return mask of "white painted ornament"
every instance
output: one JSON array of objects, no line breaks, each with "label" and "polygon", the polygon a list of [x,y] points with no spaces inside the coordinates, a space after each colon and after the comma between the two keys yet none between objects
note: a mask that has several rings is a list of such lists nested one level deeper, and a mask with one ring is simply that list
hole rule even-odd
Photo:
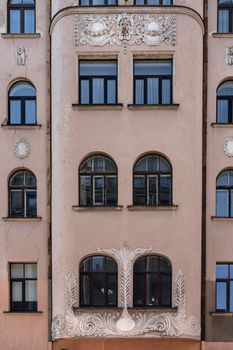
[{"label": "white painted ornament", "polygon": [[24,159],[29,156],[30,152],[30,147],[28,143],[23,139],[21,139],[17,141],[15,145],[15,149],[14,152],[16,157],[20,159]]},{"label": "white painted ornament", "polygon": [[233,137],[229,137],[225,139],[224,148],[224,153],[229,157],[233,157]]}]

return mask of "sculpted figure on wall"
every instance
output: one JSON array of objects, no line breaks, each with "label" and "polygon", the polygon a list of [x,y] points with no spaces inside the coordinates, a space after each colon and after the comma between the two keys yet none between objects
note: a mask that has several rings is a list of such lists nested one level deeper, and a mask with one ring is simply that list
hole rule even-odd
[{"label": "sculpted figure on wall", "polygon": [[226,63],[229,65],[233,65],[233,47],[230,47],[226,48]]},{"label": "sculpted figure on wall", "polygon": [[26,48],[22,46],[18,47],[16,49],[17,65],[25,65],[26,63]]}]

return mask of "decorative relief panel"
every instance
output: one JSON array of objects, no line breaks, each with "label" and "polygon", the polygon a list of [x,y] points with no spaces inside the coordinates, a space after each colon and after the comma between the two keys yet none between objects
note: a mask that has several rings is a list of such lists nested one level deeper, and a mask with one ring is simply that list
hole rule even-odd
[{"label": "decorative relief panel", "polygon": [[28,157],[30,153],[30,147],[26,140],[22,139],[21,139],[16,142],[14,150],[15,156],[20,159],[24,159]]},{"label": "decorative relief panel", "polygon": [[74,42],[76,46],[88,44],[94,46],[103,46],[108,44],[113,45],[122,45],[125,49],[127,46],[138,45],[144,43],[150,46],[157,46],[164,42],[167,44],[175,46],[176,42],[176,15],[162,15],[158,14],[154,15],[143,15],[122,13],[124,14],[108,15],[83,15],[79,14],[75,16]]},{"label": "decorative relief panel", "polygon": [[145,248],[129,249],[125,243],[121,249],[100,249],[97,251],[105,253],[115,258],[118,262],[121,282],[119,287],[120,291],[120,298],[124,307],[122,312],[118,309],[114,310],[93,312],[81,311],[81,309],[77,309],[78,294],[77,289],[77,275],[73,272],[69,272],[66,277],[66,309],[64,314],[59,314],[53,319],[52,328],[53,339],[76,337],[121,337],[144,336],[148,337],[175,336],[186,336],[195,337],[200,336],[200,324],[196,317],[192,316],[187,317],[186,313],[185,298],[185,281],[183,273],[181,271],[176,275],[174,290],[174,302],[177,309],[170,312],[159,313],[151,311],[129,310],[127,306],[131,303],[130,296],[130,277],[132,274],[133,261],[141,255],[151,252],[151,248]]},{"label": "decorative relief panel", "polygon": [[226,54],[226,63],[229,65],[233,65],[233,47],[230,47],[226,48],[225,52]]},{"label": "decorative relief panel", "polygon": [[229,157],[233,157],[233,137],[229,137],[225,139],[224,148],[224,153]]},{"label": "decorative relief panel", "polygon": [[27,57],[26,48],[22,46],[18,46],[20,47],[16,47],[16,57],[17,65],[26,65],[26,61]]}]

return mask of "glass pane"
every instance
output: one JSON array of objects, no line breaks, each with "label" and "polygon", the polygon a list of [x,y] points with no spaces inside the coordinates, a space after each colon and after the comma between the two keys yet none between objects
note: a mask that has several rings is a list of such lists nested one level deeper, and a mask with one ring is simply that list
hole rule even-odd
[{"label": "glass pane", "polygon": [[230,284],[230,310],[228,311],[233,312],[233,281],[231,281]]},{"label": "glass pane", "polygon": [[220,85],[220,87],[218,88],[217,95],[218,96],[233,96],[233,81],[227,81]]},{"label": "glass pane", "polygon": [[110,104],[115,104],[116,102],[116,80],[107,80],[107,103]]},{"label": "glass pane", "polygon": [[108,296],[108,306],[115,306],[117,303],[116,297],[117,295],[117,276],[113,275],[109,275],[111,276],[108,276],[108,288],[107,292]]},{"label": "glass pane", "polygon": [[172,4],[172,0],[163,0],[163,5],[171,5]]},{"label": "glass pane", "polygon": [[22,0],[23,4],[35,4],[35,0],[23,0],[23,2]]},{"label": "glass pane", "polygon": [[22,264],[11,264],[11,278],[24,278],[24,265]]},{"label": "glass pane", "polygon": [[92,99],[93,104],[101,104],[105,102],[104,99],[104,79],[98,78],[99,79],[95,78],[92,81],[92,85],[93,89],[92,94],[93,94]]},{"label": "glass pane", "polygon": [[157,78],[148,78],[147,81],[147,103],[150,104],[158,104],[159,102],[159,79]]},{"label": "glass pane", "polygon": [[30,97],[34,97],[36,96],[36,92],[34,87],[31,85],[27,83],[18,83],[11,88],[9,96],[14,97],[23,97],[27,96]]},{"label": "glass pane", "polygon": [[34,100],[26,100],[25,103],[25,124],[36,124],[36,101]]},{"label": "glass pane", "polygon": [[94,256],[93,258],[92,256],[91,263],[91,268],[92,272],[105,272],[105,257],[103,256]]},{"label": "glass pane", "polygon": [[171,265],[169,261],[167,259],[160,257],[160,272],[167,273],[171,273]]},{"label": "glass pane", "polygon": [[10,187],[23,187],[24,185],[24,172],[18,172],[14,175],[13,175],[10,181]]},{"label": "glass pane", "polygon": [[94,167],[93,171],[96,172],[102,172],[100,173],[104,172],[105,168],[104,170],[105,161],[104,157],[100,156],[96,156],[93,158],[94,162]]},{"label": "glass pane", "polygon": [[37,265],[35,264],[25,264],[25,278],[37,278]]},{"label": "glass pane", "polygon": [[144,80],[137,79],[135,82],[135,104],[144,104]]},{"label": "glass pane", "polygon": [[117,170],[116,166],[113,161],[107,158],[104,159],[105,163],[105,173],[111,173],[115,172],[113,173],[117,172]]},{"label": "glass pane", "polygon": [[146,257],[146,270],[144,271],[151,272],[159,272],[159,257],[157,256],[148,256],[150,257]]},{"label": "glass pane", "polygon": [[145,272],[146,270],[146,258],[144,257],[142,258],[141,258],[135,262],[134,267],[134,272]]},{"label": "glass pane", "polygon": [[146,301],[146,305],[149,306],[157,306],[160,304],[159,297],[158,288],[157,275],[155,274],[147,274],[146,279],[147,288]]},{"label": "glass pane", "polygon": [[233,264],[230,264],[230,278],[233,278]]},{"label": "glass pane", "polygon": [[20,10],[10,10],[10,33],[20,33]]},{"label": "glass pane", "polygon": [[81,80],[81,104],[88,104],[90,103],[89,86],[89,80]]},{"label": "glass pane", "polygon": [[141,61],[135,62],[135,74],[136,76],[139,75],[145,76],[146,75],[150,76],[155,75],[171,75],[172,71],[171,69],[172,67],[172,61],[170,60],[161,60],[151,61],[147,60],[149,61]]},{"label": "glass pane", "polygon": [[33,280],[29,281],[25,281],[25,301],[37,301],[37,281]]},{"label": "glass pane", "polygon": [[81,0],[80,5],[83,6],[89,6],[90,2],[89,4],[89,0]]},{"label": "glass pane", "polygon": [[155,176],[148,176],[147,181],[147,187],[148,185],[147,191],[148,195],[147,202],[148,205],[157,205],[157,177]]},{"label": "glass pane", "polygon": [[227,10],[219,10],[218,13],[218,32],[221,33],[228,33],[229,31],[229,11]]},{"label": "glass pane", "polygon": [[217,282],[216,285],[216,310],[227,310],[227,284],[224,282]]},{"label": "glass pane", "polygon": [[116,76],[117,74],[117,65],[116,61],[88,61],[84,62],[80,62],[80,75],[87,76]]},{"label": "glass pane", "polygon": [[233,190],[231,190],[230,193],[231,198],[230,213],[230,217],[233,217]]},{"label": "glass pane", "polygon": [[171,176],[169,175],[162,175],[164,176],[160,176],[159,193],[159,204],[164,205],[170,205],[171,203]]},{"label": "glass pane", "polygon": [[166,306],[168,306],[167,307],[171,305],[171,280],[170,276],[161,276],[161,305]]},{"label": "glass pane", "polygon": [[228,100],[222,100],[218,99],[217,104],[217,123],[228,123]]},{"label": "glass pane", "polygon": [[165,158],[161,157],[160,156],[159,163],[159,170],[162,172],[171,172],[171,168],[170,164]]},{"label": "glass pane", "polygon": [[36,217],[37,213],[37,206],[36,195],[36,191],[27,191],[26,194],[26,216],[29,217]]},{"label": "glass pane", "polygon": [[217,178],[217,186],[229,186],[229,172],[227,171],[225,171],[221,173]]},{"label": "glass pane", "polygon": [[36,188],[36,178],[33,174],[29,172],[25,172],[25,186],[31,188]]},{"label": "glass pane", "polygon": [[217,264],[216,267],[216,278],[229,278],[229,267],[228,269],[229,265],[227,264]]},{"label": "glass pane", "polygon": [[228,207],[228,190],[217,190],[216,197],[216,216],[223,217],[227,217],[229,216]]},{"label": "glass pane", "polygon": [[116,0],[108,0],[107,4],[108,2],[108,5],[117,5],[117,4]]},{"label": "glass pane", "polygon": [[90,205],[92,204],[91,189],[91,177],[89,176],[81,176],[80,179],[80,205]]},{"label": "glass pane", "polygon": [[137,205],[146,205],[146,195],[145,182],[145,178],[142,176],[134,176],[134,204]]},{"label": "glass pane", "polygon": [[146,170],[150,172],[157,172],[159,168],[159,158],[156,156],[148,156],[147,159],[147,168]]},{"label": "glass pane", "polygon": [[117,265],[115,261],[113,259],[109,258],[106,257],[106,271],[109,272],[117,272]]},{"label": "glass pane", "polygon": [[15,100],[10,100],[10,124],[21,124],[21,101]]},{"label": "glass pane", "polygon": [[137,162],[135,166],[134,171],[146,171],[146,160],[147,158],[145,157],[143,158]]},{"label": "glass pane", "polygon": [[143,275],[134,275],[134,304],[137,306],[143,306],[144,304],[144,300],[145,286],[144,279]]},{"label": "glass pane", "polygon": [[26,10],[25,8],[24,13],[24,33],[34,33],[35,31],[35,11],[33,10]]},{"label": "glass pane", "polygon": [[104,306],[105,304],[105,293],[107,293],[107,291],[105,291],[105,275],[103,274],[95,274],[93,275],[92,276],[92,283],[93,301],[93,306]]},{"label": "glass pane", "polygon": [[135,4],[138,5],[144,5],[144,0],[136,0]]},{"label": "glass pane", "polygon": [[22,282],[12,282],[12,301],[15,302],[23,301],[22,296]]},{"label": "glass pane", "polygon": [[81,304],[84,305],[90,305],[90,283],[89,276],[83,275],[81,278]]},{"label": "glass pane", "polygon": [[162,83],[162,104],[170,104],[171,102],[171,80],[164,80],[163,78]]},{"label": "glass pane", "polygon": [[233,0],[218,0],[219,5],[226,4],[233,4]]},{"label": "glass pane", "polygon": [[108,205],[113,205],[113,206],[117,204],[117,179],[116,177],[112,177],[106,176],[105,179],[105,204]]},{"label": "glass pane", "polygon": [[93,5],[104,5],[104,0],[91,0],[93,1]]},{"label": "glass pane", "polygon": [[92,258],[88,258],[86,259],[81,263],[80,270],[82,272],[91,272],[91,264]]},{"label": "glass pane", "polygon": [[233,186],[233,171],[229,171],[229,185],[232,186]]},{"label": "glass pane", "polygon": [[23,199],[23,192],[21,191],[17,191],[11,190],[10,193],[10,211],[9,216],[14,217],[22,217],[24,216]]},{"label": "glass pane", "polygon": [[92,170],[92,164],[93,158],[90,158],[84,162],[81,166],[80,169],[80,173],[90,173]]},{"label": "glass pane", "polygon": [[159,5],[159,0],[149,0],[147,1],[148,5]]}]

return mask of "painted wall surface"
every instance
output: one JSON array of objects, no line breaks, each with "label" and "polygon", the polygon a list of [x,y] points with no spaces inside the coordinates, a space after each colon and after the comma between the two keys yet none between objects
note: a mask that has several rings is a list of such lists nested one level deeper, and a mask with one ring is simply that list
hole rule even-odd
[{"label": "painted wall surface", "polygon": [[[48,338],[48,251],[47,245],[48,237],[48,213],[47,174],[48,161],[47,154],[47,123],[49,115],[48,100],[48,68],[46,63],[48,56],[48,32],[49,10],[48,1],[36,1],[36,31],[41,34],[39,38],[8,38],[1,36],[0,41],[1,62],[0,69],[0,101],[1,111],[0,124],[6,124],[7,120],[8,108],[7,98],[8,90],[12,83],[18,80],[27,80],[33,83],[37,92],[37,112],[38,124],[42,125],[40,129],[27,128],[23,129],[0,127],[0,138],[1,142],[0,153],[1,160],[0,183],[1,200],[0,205],[0,325],[0,348],[8,350],[22,349],[47,350]],[[8,216],[8,178],[13,171],[20,168],[30,169],[37,177],[37,214],[43,218],[39,221],[28,220],[24,221],[6,221],[2,218]],[[38,310],[43,313],[3,313],[9,311],[10,303],[9,268],[9,262],[37,262]],[[30,155],[24,159],[18,159],[14,153],[16,142],[22,138],[30,145]],[[7,1],[0,1],[0,33],[6,33]],[[20,46],[25,46],[27,54],[27,60],[26,65],[17,65],[16,50]]]}]

